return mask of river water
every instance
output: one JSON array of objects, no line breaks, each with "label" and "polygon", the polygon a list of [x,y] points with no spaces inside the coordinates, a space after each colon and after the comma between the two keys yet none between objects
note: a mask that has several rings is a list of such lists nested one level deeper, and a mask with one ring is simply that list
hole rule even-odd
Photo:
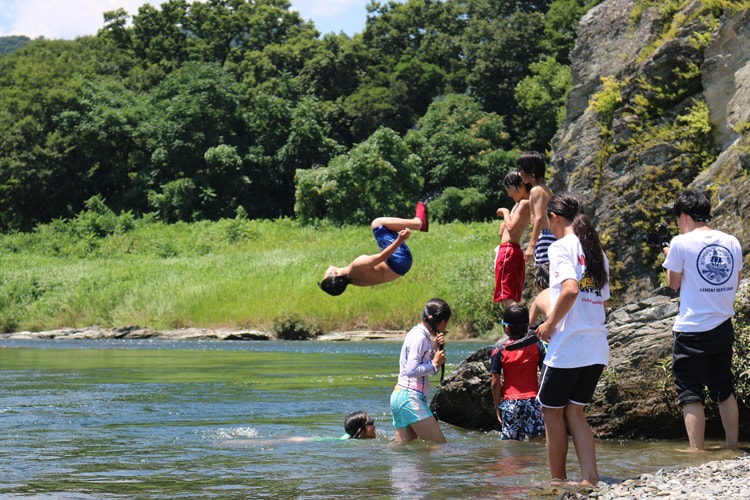
[{"label": "river water", "polygon": [[[400,342],[279,342],[128,340],[0,340],[0,497],[74,499],[145,498],[527,498],[531,488],[539,488],[549,481],[544,445],[501,441],[498,434],[465,430],[441,423],[449,444],[438,446],[420,442],[395,444],[388,399],[396,379]],[[650,472],[736,456],[717,452],[695,455],[676,451],[686,447],[686,442],[601,441],[597,441],[598,468],[604,480],[612,482]],[[378,439],[340,441],[345,414],[362,408],[375,418]],[[467,342],[448,344],[448,371],[483,344]],[[579,472],[572,444],[568,456],[569,477],[574,480]]]}]

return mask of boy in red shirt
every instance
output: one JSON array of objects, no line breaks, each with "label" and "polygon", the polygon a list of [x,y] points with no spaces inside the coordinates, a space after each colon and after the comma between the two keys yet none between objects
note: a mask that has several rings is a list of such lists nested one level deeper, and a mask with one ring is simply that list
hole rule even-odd
[{"label": "boy in red shirt", "polygon": [[503,321],[504,329],[509,338],[498,343],[491,352],[491,390],[498,420],[502,426],[501,439],[506,440],[514,439],[523,441],[526,436],[531,441],[541,441],[545,431],[540,405],[536,399],[538,387],[538,371],[541,367],[547,350],[541,340],[516,350],[509,351],[504,348],[509,343],[524,337],[528,330],[529,311],[525,305],[515,304],[505,308]]}]

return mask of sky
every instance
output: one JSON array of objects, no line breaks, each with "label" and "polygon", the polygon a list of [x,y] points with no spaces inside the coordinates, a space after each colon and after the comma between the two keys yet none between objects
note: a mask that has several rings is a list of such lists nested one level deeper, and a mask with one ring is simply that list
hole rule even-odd
[{"label": "sky", "polygon": [[[147,3],[157,7],[167,0],[139,0],[0,0],[0,36],[23,35],[33,39],[42,36],[47,39],[73,39],[78,36],[95,34],[103,25],[103,12],[124,8],[130,15],[137,14],[140,5]],[[291,10],[298,11],[303,19],[312,20],[318,30],[323,34],[331,32],[338,33],[342,31],[349,35],[363,31],[367,14],[366,7],[370,0],[290,0]]]}]

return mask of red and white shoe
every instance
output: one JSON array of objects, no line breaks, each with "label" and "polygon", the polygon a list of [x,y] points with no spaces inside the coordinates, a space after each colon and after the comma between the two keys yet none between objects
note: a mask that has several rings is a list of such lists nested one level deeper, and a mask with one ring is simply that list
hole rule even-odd
[{"label": "red and white shoe", "polygon": [[424,232],[428,232],[429,225],[428,218],[428,213],[427,206],[423,202],[419,201],[416,206],[416,217],[422,221],[422,225],[420,231]]}]

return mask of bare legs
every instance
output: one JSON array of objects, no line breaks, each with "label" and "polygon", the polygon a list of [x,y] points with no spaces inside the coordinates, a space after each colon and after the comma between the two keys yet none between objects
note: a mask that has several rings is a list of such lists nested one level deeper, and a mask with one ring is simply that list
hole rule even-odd
[{"label": "bare legs", "polygon": [[428,417],[405,428],[396,428],[396,442],[406,442],[414,440],[418,437],[426,441],[432,441],[438,444],[446,443],[446,440],[440,428],[437,420],[433,417]]},{"label": "bare legs", "polygon": [[[705,420],[705,416],[703,404],[700,401],[688,403],[683,405],[683,415],[686,429],[689,441],[689,451],[699,451],[704,450]],[[720,415],[725,434],[726,447],[730,449],[736,449],[738,446],[738,427],[739,419],[737,402],[733,393],[723,401],[718,403]]]},{"label": "bare legs", "polygon": [[599,478],[596,465],[595,443],[593,434],[585,418],[583,405],[570,403],[562,408],[551,408],[541,407],[545,424],[548,458],[552,480],[567,480],[566,461],[568,446],[568,431],[571,434],[580,466],[581,465],[582,483],[593,486],[597,485]]},{"label": "bare legs", "polygon": [[374,229],[381,226],[385,226],[389,230],[397,232],[403,229],[420,230],[422,226],[422,220],[416,217],[410,219],[406,219],[394,217],[378,217],[372,221],[371,228]]}]

